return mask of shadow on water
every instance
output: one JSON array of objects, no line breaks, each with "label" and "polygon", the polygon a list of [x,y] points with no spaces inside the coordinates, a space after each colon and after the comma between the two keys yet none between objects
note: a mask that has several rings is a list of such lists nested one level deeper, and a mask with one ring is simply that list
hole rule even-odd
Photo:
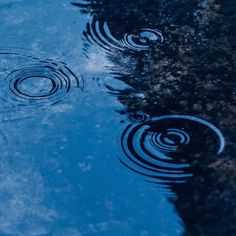
[{"label": "shadow on water", "polygon": [[105,1],[87,1],[71,3],[84,13],[92,15],[92,20],[88,23],[84,33],[84,46],[86,52],[92,44],[99,45],[101,50],[105,51],[108,58],[112,64],[109,69],[114,78],[127,84],[130,88],[125,90],[117,89],[107,85],[108,92],[114,95],[127,108],[121,112],[130,118],[130,123],[122,134],[120,143],[124,154],[120,159],[127,168],[145,177],[147,181],[158,184],[162,184],[176,194],[176,199],[170,199],[185,223],[186,230],[185,235],[234,235],[236,231],[235,224],[236,216],[235,155],[235,128],[236,124],[235,89],[235,43],[236,11],[234,1],[221,2],[216,0],[194,1]]}]

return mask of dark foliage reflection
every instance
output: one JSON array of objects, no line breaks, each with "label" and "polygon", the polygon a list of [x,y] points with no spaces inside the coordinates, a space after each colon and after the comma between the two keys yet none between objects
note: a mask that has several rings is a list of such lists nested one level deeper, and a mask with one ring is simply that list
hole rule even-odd
[{"label": "dark foliage reflection", "polygon": [[[128,126],[123,135],[121,144],[127,159],[121,159],[126,166],[139,174],[154,178],[156,182],[165,181],[168,187],[176,194],[177,198],[173,201],[186,226],[185,235],[234,235],[236,229],[233,223],[236,219],[236,201],[235,170],[236,162],[234,158],[236,133],[236,119],[235,73],[236,49],[235,45],[236,9],[233,0],[223,2],[218,0],[190,1],[167,0],[155,1],[111,1],[107,0],[95,1],[88,0],[78,3],[72,3],[83,12],[91,15],[93,19],[85,31],[85,40],[89,40],[106,50],[108,59],[114,64],[110,69],[111,73],[116,74],[115,78],[125,83],[132,88],[132,92],[108,87],[110,91],[126,108],[126,112],[132,117],[138,117],[138,124]],[[159,126],[157,121],[146,120],[146,117],[162,117],[166,115],[187,115],[203,121],[199,123],[190,121],[170,121]],[[223,154],[221,149],[223,140],[221,132],[227,142]],[[176,183],[176,176],[182,180]],[[178,169],[172,169],[177,163]],[[126,41],[130,47],[123,41],[126,36]],[[140,92],[144,95],[139,96]]]}]

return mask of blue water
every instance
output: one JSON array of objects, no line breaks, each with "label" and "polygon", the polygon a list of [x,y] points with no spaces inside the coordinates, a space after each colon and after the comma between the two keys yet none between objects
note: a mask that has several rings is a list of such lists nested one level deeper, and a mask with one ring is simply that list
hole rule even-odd
[{"label": "blue water", "polygon": [[235,134],[234,49],[235,9],[228,3],[205,0],[194,1],[106,0],[84,0],[72,2],[65,0],[0,0],[0,196],[0,235],[59,236],[103,235],[156,236],[235,235],[235,207],[234,144]]},{"label": "blue water", "polygon": [[[53,235],[57,236],[102,235],[128,235],[132,236],[161,235],[183,235],[184,226],[173,205],[168,201],[165,188],[159,188],[144,181],[142,175],[137,175],[126,168],[120,162],[119,157],[124,158],[125,154],[121,150],[120,137],[130,122],[126,115],[121,115],[117,112],[125,107],[113,96],[109,94],[105,84],[122,88],[128,86],[114,79],[108,68],[114,66],[107,58],[105,53],[98,44],[93,44],[85,53],[83,32],[87,23],[91,21],[90,16],[81,14],[69,1],[61,0],[49,0],[45,1],[35,0],[5,0],[0,2],[0,76],[1,80],[0,147],[1,152],[0,171],[0,235]],[[73,75],[67,71],[67,76],[63,77],[63,72],[56,71],[65,64],[80,82],[79,86],[73,84],[68,93],[68,81],[75,81]],[[32,72],[35,79],[31,81],[16,81],[16,75],[26,74],[22,68],[27,68],[28,73]],[[53,88],[53,82],[62,89],[56,89],[51,96],[47,96],[52,90],[45,88],[44,84]],[[48,63],[55,63],[48,69],[42,68]],[[5,78],[14,70],[19,71],[14,73],[12,78]],[[52,79],[55,74],[58,76],[56,82]],[[47,98],[39,98],[43,93]],[[11,93],[8,84],[11,80]],[[42,83],[37,85],[37,79]],[[145,32],[143,35],[145,44]]]}]

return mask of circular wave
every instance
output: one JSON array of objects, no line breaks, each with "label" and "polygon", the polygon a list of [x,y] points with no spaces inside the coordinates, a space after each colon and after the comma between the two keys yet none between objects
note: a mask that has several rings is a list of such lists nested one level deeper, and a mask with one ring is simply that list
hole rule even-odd
[{"label": "circular wave", "polygon": [[84,32],[84,35],[89,42],[94,42],[104,49],[108,51],[114,50],[118,50],[122,51],[128,49],[134,51],[140,51],[149,50],[151,45],[162,43],[164,41],[164,37],[160,31],[156,29],[142,28],[137,32],[133,33],[124,33],[120,39],[115,38],[112,34],[106,22],[101,22],[93,20],[91,24],[89,22],[87,25],[86,32]]},{"label": "circular wave", "polygon": [[153,118],[150,121],[135,125],[130,125],[126,128],[121,137],[121,145],[124,155],[120,160],[124,165],[135,172],[147,177],[150,181],[158,183],[179,183],[186,182],[192,175],[191,166],[191,162],[200,156],[203,158],[209,153],[219,155],[223,151],[225,143],[224,138],[220,130],[210,123],[202,119],[196,117],[184,115],[167,115]]},{"label": "circular wave", "polygon": [[14,99],[20,100],[24,103],[26,101],[32,103],[38,103],[38,105],[45,105],[45,102],[52,104],[52,105],[61,101],[70,90],[73,87],[80,87],[80,83],[78,78],[65,66],[58,63],[53,62],[49,61],[41,61],[41,63],[33,65],[29,67],[20,68],[13,71],[9,73],[5,79],[9,84],[9,89],[12,93],[14,95]]},{"label": "circular wave", "polygon": [[144,50],[148,50],[152,44],[158,43],[162,43],[164,40],[164,38],[161,32],[162,31],[146,28],[142,28],[138,33],[134,34],[125,34],[123,41],[123,44],[127,46],[127,48],[134,50],[138,50],[139,51]]},{"label": "circular wave", "polygon": [[75,75],[64,62],[56,61],[51,59],[43,60],[30,56],[12,52],[0,51],[0,56],[2,59],[0,66],[1,72],[0,77],[2,78],[1,82],[0,98],[2,101],[2,110],[6,110],[8,107],[10,111],[14,107],[33,107],[45,109],[50,106],[58,103],[65,99],[68,93],[75,88],[83,89],[83,82],[82,78]]}]

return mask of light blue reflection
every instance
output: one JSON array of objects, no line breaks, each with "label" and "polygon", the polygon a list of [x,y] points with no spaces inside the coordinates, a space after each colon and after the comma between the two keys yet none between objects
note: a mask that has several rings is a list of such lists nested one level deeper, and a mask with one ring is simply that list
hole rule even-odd
[{"label": "light blue reflection", "polygon": [[[107,95],[92,78],[98,78],[102,80],[109,76],[106,72],[105,67],[110,65],[98,47],[91,48],[87,60],[83,55],[83,44],[82,37],[88,18],[72,6],[69,1],[61,0],[34,1],[30,0],[4,0],[0,5],[0,48],[15,50],[25,54],[45,59],[49,58],[62,61],[78,76],[82,75],[85,81],[85,87],[83,91],[76,91],[62,102],[53,105],[44,110],[39,110],[36,114],[22,106],[13,112],[11,119],[4,113],[0,113],[0,143],[1,147],[0,168],[0,235],[24,236],[39,235],[83,236],[92,235],[113,236],[128,235],[132,236],[143,235],[182,235],[183,229],[181,222],[172,205],[165,198],[162,192],[138,180],[121,166],[114,154],[116,150],[111,140],[116,130],[125,128],[119,125],[121,117],[116,111],[122,108],[115,98]],[[17,59],[14,63],[14,69],[27,66],[25,60]],[[1,60],[2,68],[11,69],[13,63],[6,60]],[[35,80],[32,84],[22,84],[21,91],[29,91],[27,86],[35,86]],[[1,84],[5,78],[5,72],[0,70]],[[33,95],[49,90],[36,90]],[[4,102],[8,102],[4,96]]]}]

